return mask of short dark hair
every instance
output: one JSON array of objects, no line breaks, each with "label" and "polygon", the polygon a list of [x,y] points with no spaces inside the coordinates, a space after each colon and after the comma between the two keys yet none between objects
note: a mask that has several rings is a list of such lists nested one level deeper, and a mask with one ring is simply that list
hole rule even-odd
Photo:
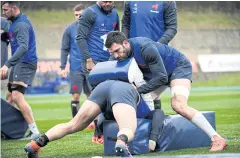
[{"label": "short dark hair", "polygon": [[105,42],[105,46],[106,48],[110,48],[111,47],[113,43],[119,44],[123,44],[123,41],[126,40],[127,40],[127,38],[124,34],[123,32],[117,31],[112,31],[107,34],[107,38]]},{"label": "short dark hair", "polygon": [[83,4],[79,4],[75,6],[73,10],[74,11],[80,11],[85,9],[85,6]]},{"label": "short dark hair", "polygon": [[12,7],[15,6],[18,8],[20,8],[20,2],[18,1],[3,1],[2,3],[2,7],[3,5],[8,3],[10,7],[11,5]]}]

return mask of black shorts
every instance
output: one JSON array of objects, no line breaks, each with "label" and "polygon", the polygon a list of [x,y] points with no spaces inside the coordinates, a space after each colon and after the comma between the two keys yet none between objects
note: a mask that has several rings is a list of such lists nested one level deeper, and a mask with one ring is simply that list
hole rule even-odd
[{"label": "black shorts", "polygon": [[175,69],[173,71],[170,77],[170,78],[169,82],[176,79],[190,79],[188,80],[192,81],[192,66],[189,60],[183,55],[180,56]]},{"label": "black shorts", "polygon": [[79,71],[75,71],[71,70],[70,73],[70,92],[71,94],[78,93],[80,94],[82,92],[82,88],[85,94],[90,94],[91,92],[91,87],[88,81],[87,76],[86,74],[85,76],[85,73]]},{"label": "black shorts", "polygon": [[12,67],[9,78],[9,82],[15,82],[13,81],[19,82],[23,82],[28,85],[30,86],[31,85],[37,69],[37,62],[19,62],[19,63]]},{"label": "black shorts", "polygon": [[107,81],[100,83],[92,92],[88,99],[89,100],[94,102],[100,106],[102,112],[106,114],[106,113],[111,115],[112,113],[112,105],[113,107],[115,103],[122,103],[127,104],[131,106],[136,110],[137,106],[138,97],[139,97],[137,92],[135,88],[129,83],[124,82],[120,81],[107,80]]}]

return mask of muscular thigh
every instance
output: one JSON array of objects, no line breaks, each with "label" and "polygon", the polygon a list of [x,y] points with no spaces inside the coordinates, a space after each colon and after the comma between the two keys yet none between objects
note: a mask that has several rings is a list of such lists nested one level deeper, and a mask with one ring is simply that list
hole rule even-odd
[{"label": "muscular thigh", "polygon": [[22,82],[27,85],[31,85],[36,72],[37,67],[37,63],[35,62],[28,62],[30,63],[25,62],[21,62],[19,63],[13,67],[12,67],[9,78],[9,81],[13,83],[17,83]]}]

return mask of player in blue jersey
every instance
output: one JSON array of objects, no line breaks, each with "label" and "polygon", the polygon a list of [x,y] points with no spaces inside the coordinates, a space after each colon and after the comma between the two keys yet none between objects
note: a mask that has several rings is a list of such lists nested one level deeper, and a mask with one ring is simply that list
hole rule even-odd
[{"label": "player in blue jersey", "polygon": [[176,2],[172,1],[127,1],[124,5],[124,9],[122,21],[122,31],[128,38],[139,37],[146,37],[151,39],[156,42],[159,41],[160,43],[167,44],[171,41],[176,34],[177,32],[177,13]]},{"label": "player in blue jersey", "polygon": [[119,131],[117,135],[117,141],[115,147],[116,155],[118,155],[126,157],[131,155],[126,144],[132,140],[133,140],[137,125],[137,119],[136,112],[138,103],[140,98],[138,93],[135,88],[129,83],[124,82],[120,81],[108,80],[98,84],[84,103],[80,109],[75,117],[70,121],[66,123],[59,124],[55,126],[49,130],[35,141],[32,141],[26,145],[24,149],[27,153],[29,158],[37,158],[41,147],[47,146],[47,143],[61,138],[69,134],[84,130],[101,112],[108,115],[114,116],[119,128]]},{"label": "player in blue jersey", "polygon": [[[110,56],[109,53],[105,47],[104,44],[105,39],[108,32],[116,30],[119,30],[119,17],[117,12],[115,8],[113,8],[113,1],[97,1],[97,3],[85,9],[82,14],[78,21],[76,41],[78,46],[81,51],[82,59],[82,69],[84,73],[88,74],[89,71],[94,67],[96,63],[106,61],[108,60]],[[103,143],[103,139],[101,131],[97,127],[94,135],[96,135],[92,138],[92,142]],[[97,122],[95,121],[95,127]]]},{"label": "player in blue jersey", "polygon": [[[124,9],[122,21],[122,31],[127,38],[140,37],[146,37],[164,44],[168,44],[173,38],[177,32],[177,10],[175,1],[126,1],[124,5]],[[160,95],[154,100],[154,104],[156,109],[161,108]]]},{"label": "player in blue jersey", "polygon": [[129,57],[134,57],[143,73],[144,78],[147,82],[141,86],[136,89],[141,94],[152,92],[154,98],[158,96],[167,88],[164,87],[170,86],[171,94],[171,105],[174,111],[186,118],[202,130],[211,138],[212,142],[211,152],[224,150],[226,148],[227,144],[224,138],[221,137],[213,128],[202,114],[198,111],[187,104],[191,86],[192,78],[192,67],[190,62],[185,56],[177,50],[169,46],[156,42],[144,37],[140,37],[132,38],[128,40],[124,34],[124,33],[116,31],[108,33],[105,45],[108,49],[110,53],[115,59],[119,60],[123,60]]},{"label": "player in blue jersey", "polygon": [[108,32],[116,30],[119,30],[119,19],[118,15],[116,11],[113,7],[113,2],[111,1],[98,1],[97,3],[85,9],[82,15],[79,19],[77,29],[77,34],[76,39],[78,46],[82,52],[83,70],[87,72],[87,70],[90,71],[94,65],[98,62],[107,61],[110,57],[109,53],[105,47],[104,44],[105,39]]},{"label": "player in blue jersey", "polygon": [[1,17],[1,67],[3,66],[8,59],[8,47],[9,41],[8,32],[9,24],[7,19],[3,17]]},{"label": "player in blue jersey", "polygon": [[79,102],[82,90],[82,88],[87,97],[88,97],[90,93],[90,89],[88,85],[87,84],[85,75],[82,71],[81,64],[81,53],[77,45],[76,44],[75,39],[77,28],[77,21],[79,17],[82,13],[85,8],[85,6],[81,4],[75,6],[73,10],[75,18],[75,22],[67,26],[65,30],[64,31],[62,39],[61,56],[61,64],[60,69],[61,67],[61,71],[60,73],[61,77],[66,78],[68,73],[68,70],[66,70],[66,65],[68,56],[69,54],[70,72],[70,92],[72,95],[71,107],[72,113],[72,117],[74,117],[77,113],[80,107]]},{"label": "player in blue jersey", "polygon": [[11,67],[11,70],[9,78],[7,97],[7,101],[11,104],[13,103],[17,105],[23,116],[27,122],[31,133],[28,138],[33,139],[37,138],[40,134],[34,119],[32,109],[26,101],[24,97],[25,89],[26,91],[27,86],[31,85],[33,79],[36,72],[38,57],[37,59],[36,49],[35,34],[31,23],[25,14],[21,13],[19,8],[20,6],[19,2],[15,1],[4,1],[2,4],[3,13],[11,23],[9,30],[9,39],[11,47],[12,55],[11,57],[4,65],[0,70],[1,79],[5,77],[10,67]]}]

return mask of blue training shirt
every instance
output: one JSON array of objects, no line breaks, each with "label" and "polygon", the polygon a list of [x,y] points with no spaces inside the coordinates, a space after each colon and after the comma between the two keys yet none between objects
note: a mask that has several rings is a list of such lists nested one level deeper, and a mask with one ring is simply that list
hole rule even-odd
[{"label": "blue training shirt", "polygon": [[62,40],[61,55],[61,64],[60,68],[63,69],[65,69],[67,61],[67,56],[69,55],[70,70],[82,71],[81,64],[81,52],[76,43],[75,37],[76,37],[77,22],[75,22],[67,26],[63,34]]},{"label": "blue training shirt", "polygon": [[9,39],[11,47],[12,55],[12,56],[6,64],[8,65],[6,66],[12,66],[17,63],[18,60],[20,60],[20,62],[37,62],[38,59],[36,53],[36,47],[35,34],[32,25],[25,14],[21,13],[20,14],[20,15],[13,20],[11,26],[10,24],[9,33]]},{"label": "blue training shirt", "polygon": [[139,37],[146,37],[151,39],[154,41],[159,41],[160,43],[167,44],[170,42],[177,32],[177,13],[176,2],[172,1],[126,1],[124,5],[124,9],[122,21],[122,31],[128,38]]},{"label": "blue training shirt", "polygon": [[181,54],[180,52],[173,48],[169,46],[156,42],[144,37],[138,37],[134,38],[128,39],[131,46],[131,52],[130,57],[134,57],[139,67],[143,73],[144,77],[144,79],[148,81],[147,83],[142,86],[138,88],[139,93],[144,93],[144,94],[152,91],[156,89],[156,87],[161,87],[159,86],[169,84],[169,79],[174,69],[176,68],[178,60]]},{"label": "blue training shirt", "polygon": [[91,58],[95,61],[99,62],[106,61],[109,59],[110,55],[104,45],[106,39],[107,33],[111,31],[118,30],[119,28],[119,18],[117,13],[115,9],[113,8],[111,12],[109,13],[104,12],[97,4],[91,6],[84,10],[81,16],[78,21],[77,32],[76,40],[79,47],[83,54],[82,59],[84,61],[86,61],[86,59]]}]

